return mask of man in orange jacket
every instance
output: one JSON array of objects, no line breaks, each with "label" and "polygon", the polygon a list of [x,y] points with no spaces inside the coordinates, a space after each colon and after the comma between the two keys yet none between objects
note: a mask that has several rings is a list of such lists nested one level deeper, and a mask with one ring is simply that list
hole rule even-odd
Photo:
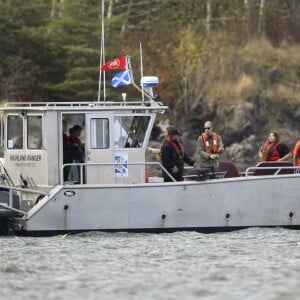
[{"label": "man in orange jacket", "polygon": [[300,166],[300,140],[298,140],[293,150],[293,162],[294,166]]}]

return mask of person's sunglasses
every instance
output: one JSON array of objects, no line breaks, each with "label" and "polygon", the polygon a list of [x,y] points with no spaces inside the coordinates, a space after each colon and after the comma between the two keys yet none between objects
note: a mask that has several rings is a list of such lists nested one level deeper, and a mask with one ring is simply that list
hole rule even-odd
[{"label": "person's sunglasses", "polygon": [[208,129],[208,130],[212,128],[210,127],[204,127],[204,129]]}]

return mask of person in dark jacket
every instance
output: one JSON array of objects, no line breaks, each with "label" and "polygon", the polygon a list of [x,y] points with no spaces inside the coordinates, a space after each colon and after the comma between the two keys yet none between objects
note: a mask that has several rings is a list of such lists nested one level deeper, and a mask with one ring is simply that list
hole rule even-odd
[{"label": "person in dark jacket", "polygon": [[[166,137],[165,141],[161,149],[161,158],[162,164],[167,171],[173,176],[176,181],[183,181],[184,162],[185,163],[196,168],[198,164],[186,155],[184,151],[183,145],[181,139],[181,135],[177,129],[172,129],[170,132],[168,137]],[[163,171],[162,174],[165,182],[171,182],[172,180],[167,173]]]},{"label": "person in dark jacket", "polygon": [[80,136],[82,132],[82,127],[79,125],[74,125],[69,131],[69,140],[70,142],[73,146],[72,161],[78,163],[83,163],[84,161],[84,145],[81,140],[80,137]]},{"label": "person in dark jacket", "polygon": [[[72,155],[73,147],[69,139],[69,137],[66,133],[67,129],[67,124],[66,120],[63,120],[63,127],[62,125],[63,131],[63,164],[67,164],[72,162]],[[70,167],[68,166],[69,167],[64,167],[64,181],[68,180],[68,176]]]},{"label": "person in dark jacket", "polygon": [[[84,155],[84,145],[81,141],[80,136],[82,131],[82,127],[79,125],[74,125],[69,131],[69,140],[72,146],[72,151],[71,155],[72,159],[72,163],[76,164],[85,162]],[[68,177],[68,181],[72,181],[80,183],[81,176],[84,182],[84,168],[83,170],[83,174],[81,174],[81,169],[79,165],[72,165],[69,172]]]}]

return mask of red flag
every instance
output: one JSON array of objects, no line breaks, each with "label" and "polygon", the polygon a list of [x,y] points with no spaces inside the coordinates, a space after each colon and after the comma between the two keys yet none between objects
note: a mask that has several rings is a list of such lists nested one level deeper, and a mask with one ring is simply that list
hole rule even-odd
[{"label": "red flag", "polygon": [[127,56],[123,56],[116,58],[112,60],[111,60],[105,64],[101,66],[100,70],[102,71],[115,70],[127,70]]}]

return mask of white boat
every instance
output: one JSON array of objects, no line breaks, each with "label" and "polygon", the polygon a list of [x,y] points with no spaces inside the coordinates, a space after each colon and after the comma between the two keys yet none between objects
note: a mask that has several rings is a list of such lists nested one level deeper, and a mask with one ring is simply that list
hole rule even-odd
[{"label": "white boat", "polygon": [[[300,229],[300,200],[298,195],[300,180],[300,176],[292,165],[281,163],[272,163],[248,168],[241,177],[231,162],[221,162],[219,171],[211,176],[203,170],[195,170],[194,174],[187,174],[184,181],[177,182],[170,176],[173,181],[164,183],[161,176],[162,170],[168,173],[159,162],[146,162],[146,150],[157,114],[164,113],[167,107],[156,101],[152,89],[159,82],[156,76],[145,77],[141,76],[141,88],[132,83],[142,93],[140,102],[128,101],[124,93],[115,101],[100,101],[100,94],[97,102],[56,102],[8,103],[1,109],[1,143],[5,157],[0,162],[0,234],[35,235],[39,236],[90,231],[165,232],[188,230],[203,232],[228,231],[255,226],[271,227],[280,226],[296,229]],[[83,128],[84,152],[84,161],[79,163],[66,163],[64,159],[70,153],[64,148],[63,135],[63,120],[69,128],[78,123]],[[104,62],[104,25],[102,25],[101,54],[100,64]],[[66,176],[71,169],[79,177],[75,180]],[[104,19],[104,1],[102,1],[102,24]],[[117,65],[112,63],[110,69],[116,69]]]},{"label": "white boat", "polygon": [[[248,168],[243,176],[230,177],[232,163],[221,163],[221,168],[214,179],[200,177],[205,173],[187,175],[184,181],[164,183],[160,175],[163,168],[159,162],[146,162],[145,155],[146,149],[157,114],[163,113],[167,108],[161,103],[149,99],[138,102],[128,102],[124,96],[122,101],[110,102],[42,103],[8,103],[1,109],[2,139],[4,150],[0,190],[0,230],[2,234],[33,235],[47,235],[94,231],[161,232],[169,232],[181,230],[190,230],[202,232],[229,231],[254,226],[272,227],[279,226],[296,229],[300,227],[300,202],[299,193],[300,175],[294,172],[294,167],[274,163],[269,166]],[[83,128],[83,137],[85,144],[85,161],[77,164],[80,178],[77,182],[67,180],[64,176],[64,169],[75,165],[63,163],[63,120],[67,121],[68,128],[79,123]],[[263,172],[267,169],[275,174],[255,176],[258,171]]]}]

